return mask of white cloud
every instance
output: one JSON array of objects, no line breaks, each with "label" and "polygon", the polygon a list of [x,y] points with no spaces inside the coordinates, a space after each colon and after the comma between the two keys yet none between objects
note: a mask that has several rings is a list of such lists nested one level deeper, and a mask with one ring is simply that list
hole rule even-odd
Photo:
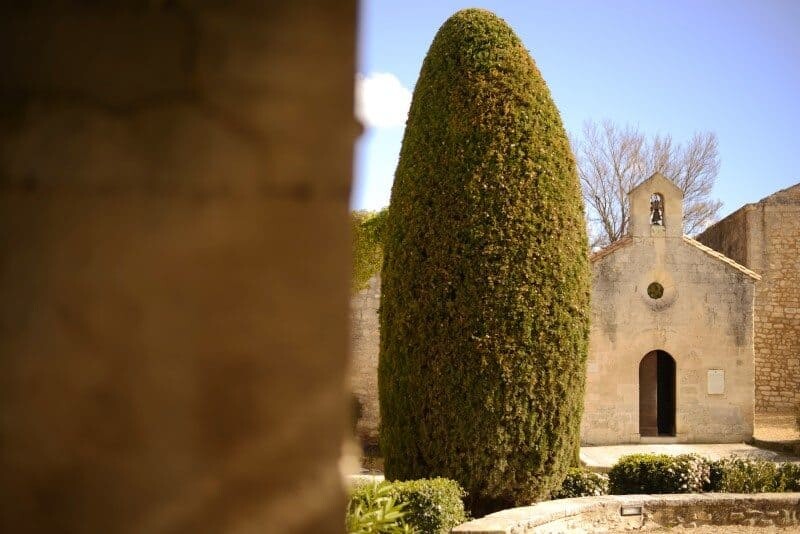
[{"label": "white cloud", "polygon": [[395,75],[390,73],[373,73],[366,76],[357,73],[355,92],[356,110],[356,117],[367,127],[384,128],[404,125],[406,120],[412,97],[411,91],[405,87]]}]

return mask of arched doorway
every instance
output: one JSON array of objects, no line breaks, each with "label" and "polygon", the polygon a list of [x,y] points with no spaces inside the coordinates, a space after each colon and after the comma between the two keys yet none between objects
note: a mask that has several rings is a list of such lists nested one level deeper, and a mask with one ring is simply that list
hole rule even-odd
[{"label": "arched doorway", "polygon": [[639,368],[639,430],[641,436],[675,436],[675,418],[676,402],[675,385],[676,367],[674,359],[666,351],[656,350],[648,353],[642,358]]}]

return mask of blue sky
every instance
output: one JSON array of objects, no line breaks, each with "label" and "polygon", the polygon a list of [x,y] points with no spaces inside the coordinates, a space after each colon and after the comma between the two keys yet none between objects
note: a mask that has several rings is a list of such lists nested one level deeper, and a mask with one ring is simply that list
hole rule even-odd
[{"label": "blue sky", "polygon": [[438,28],[453,12],[466,7],[484,7],[504,18],[516,31],[532,55],[549,86],[569,133],[579,134],[585,120],[611,119],[621,125],[632,124],[648,134],[671,134],[676,142],[687,141],[695,131],[713,131],[719,138],[721,169],[713,195],[724,202],[720,216],[800,181],[800,0],[706,1],[702,0],[636,1],[487,1],[473,5],[445,0],[361,0],[359,40],[360,115],[367,126],[356,147],[355,181],[351,205],[355,209],[378,209],[388,204],[392,180],[402,138],[405,112],[424,56]]}]

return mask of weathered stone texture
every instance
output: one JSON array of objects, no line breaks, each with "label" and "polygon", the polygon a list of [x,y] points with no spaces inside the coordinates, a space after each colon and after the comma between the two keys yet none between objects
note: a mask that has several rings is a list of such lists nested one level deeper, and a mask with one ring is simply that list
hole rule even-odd
[{"label": "weathered stone texture", "polygon": [[756,411],[760,414],[775,414],[791,412],[800,401],[800,290],[800,183],[768,197],[757,203],[747,205],[711,227],[698,237],[699,241],[736,259],[762,276],[762,281],[757,285],[755,301],[755,363]]},{"label": "weathered stone texture", "polygon": [[[707,525],[718,527],[721,532],[725,532],[735,525],[768,527],[787,532],[800,525],[800,493],[766,494],[708,494],[643,495],[614,495],[565,499],[543,502],[526,507],[507,509],[457,526],[451,532],[461,534],[547,534],[567,532],[610,532],[649,531],[664,532],[674,528],[678,532]],[[623,508],[630,510],[629,515],[622,515]]]},{"label": "weathered stone texture", "polygon": [[376,447],[378,439],[379,413],[377,376],[380,336],[379,311],[381,291],[380,275],[375,275],[370,279],[367,287],[351,298],[350,337],[351,368],[350,372],[351,388],[360,405],[361,415],[357,423],[356,432],[362,443]]},{"label": "weathered stone texture", "polygon": [[[668,180],[657,175],[631,191],[632,221],[630,235],[592,257],[593,273],[592,311],[584,418],[582,422],[582,443],[587,444],[635,443],[640,440],[640,399],[647,399],[649,394],[639,382],[640,361],[652,350],[666,351],[675,360],[675,440],[683,442],[735,442],[751,439],[753,427],[753,300],[757,276],[731,261],[682,235],[682,193]],[[649,223],[650,197],[654,192],[664,195],[664,226],[654,226]],[[708,395],[707,374],[709,369],[722,369],[725,374],[725,389],[722,395]],[[648,296],[647,286],[654,281],[664,287],[663,297],[655,299]]]},{"label": "weathered stone texture", "polygon": [[352,116],[355,61],[355,1],[336,2],[12,2],[0,10],[0,264],[0,531],[16,533],[162,533],[341,532],[344,500],[337,464],[347,423],[348,202],[353,141],[358,130]]}]

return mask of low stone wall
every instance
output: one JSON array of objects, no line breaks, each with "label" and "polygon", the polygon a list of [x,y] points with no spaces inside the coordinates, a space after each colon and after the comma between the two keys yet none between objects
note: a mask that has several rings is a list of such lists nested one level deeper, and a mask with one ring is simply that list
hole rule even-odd
[{"label": "low stone wall", "polygon": [[451,532],[462,534],[508,534],[574,532],[615,532],[628,529],[650,530],[665,527],[685,526],[690,528],[703,525],[800,526],[800,493],[773,493],[769,494],[687,494],[665,495],[634,495],[587,497],[543,502],[532,506],[509,509],[458,526]]}]

